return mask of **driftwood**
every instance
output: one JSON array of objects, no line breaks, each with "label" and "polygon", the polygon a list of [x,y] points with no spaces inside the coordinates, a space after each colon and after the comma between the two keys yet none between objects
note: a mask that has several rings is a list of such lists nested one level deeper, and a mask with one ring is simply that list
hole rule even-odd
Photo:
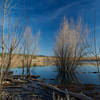
[{"label": "driftwood", "polygon": [[[38,82],[38,84],[44,87],[49,88],[54,90],[52,91],[56,91],[66,95],[67,99],[69,95],[78,99],[83,100],[94,100],[90,97],[85,95],[86,94],[78,93],[74,93],[70,91],[69,92],[66,88],[65,91],[60,89],[56,87],[51,85],[47,85],[44,83]],[[67,94],[66,92],[67,90]]]},{"label": "driftwood", "polygon": [[[94,100],[90,97],[85,95],[86,94],[80,93],[76,93],[66,90],[68,89],[63,89],[63,90],[59,88],[56,86],[54,86],[50,84],[46,84],[42,82],[37,79],[30,79],[32,80],[26,79],[19,79],[21,78],[17,79],[9,78],[8,80],[4,82],[6,85],[3,84],[5,89],[9,89],[9,91],[13,91],[12,90],[16,91],[17,95],[18,93],[21,94],[21,93],[29,95],[30,93],[33,97],[33,95],[39,95],[37,96],[44,99],[41,100],[61,100],[61,98],[64,98],[66,100],[70,100],[70,97],[73,97],[77,100],[77,99],[80,100]],[[48,97],[51,99],[45,99],[43,98],[48,98]]]},{"label": "driftwood", "polygon": [[30,77],[36,79],[40,77],[40,75],[33,75]]}]

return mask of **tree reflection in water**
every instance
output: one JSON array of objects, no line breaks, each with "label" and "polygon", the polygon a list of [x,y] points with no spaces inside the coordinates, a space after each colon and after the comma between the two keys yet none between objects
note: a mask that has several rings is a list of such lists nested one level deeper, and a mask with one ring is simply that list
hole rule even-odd
[{"label": "tree reflection in water", "polygon": [[57,68],[57,73],[58,73],[56,78],[56,82],[57,81],[59,85],[64,85],[64,86],[74,83],[79,83],[79,79],[78,79],[76,74],[78,73],[73,72],[61,71],[61,70],[58,66]]}]

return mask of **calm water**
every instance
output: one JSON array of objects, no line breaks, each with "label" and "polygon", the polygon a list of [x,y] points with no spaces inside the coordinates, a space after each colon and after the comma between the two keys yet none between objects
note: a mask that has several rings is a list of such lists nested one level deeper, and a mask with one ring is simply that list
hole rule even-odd
[{"label": "calm water", "polygon": [[[100,73],[94,73],[97,72],[97,67],[96,67],[93,65],[80,65],[82,66],[78,66],[75,72],[76,73],[74,73],[70,75],[66,73],[61,73],[57,71],[57,67],[56,66],[52,66],[36,67],[31,67],[30,71],[31,75],[40,75],[40,79],[43,80],[48,83],[57,84],[61,84],[61,85],[65,84],[76,83],[91,84],[100,85]],[[9,70],[13,71],[13,74],[16,75],[22,75],[22,68],[13,68]],[[25,73],[23,74],[26,74],[26,68],[24,69]]]}]

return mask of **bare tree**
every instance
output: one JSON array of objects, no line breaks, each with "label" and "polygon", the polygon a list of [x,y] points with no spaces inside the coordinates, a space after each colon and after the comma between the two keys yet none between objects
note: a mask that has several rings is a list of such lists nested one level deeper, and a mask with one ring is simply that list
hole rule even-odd
[{"label": "bare tree", "polygon": [[26,27],[26,29],[24,35],[24,45],[23,43],[24,47],[24,52],[23,65],[23,72],[24,70],[24,66],[27,66],[27,76],[30,76],[30,68],[32,65],[32,61],[35,55],[37,50],[39,37],[40,35],[40,30],[37,34],[35,38],[35,36],[33,37],[32,31],[30,27]]},{"label": "bare tree", "polygon": [[[5,16],[8,14],[8,10],[10,9],[10,6],[12,2],[12,0],[4,0],[2,3],[3,3],[2,6],[0,6],[1,14],[3,16],[3,31],[2,31],[2,61],[1,61],[1,68],[0,68],[0,81],[2,79],[2,73],[3,73],[2,70],[4,66],[4,29],[5,29]],[[1,81],[0,82],[1,82]]]},{"label": "bare tree", "polygon": [[[16,49],[17,49],[19,45],[21,40],[22,40],[24,27],[24,21],[20,20],[22,21],[20,21],[19,17],[17,21],[16,20],[14,24],[14,21],[12,25],[11,21],[7,20],[10,21],[6,23],[5,18],[6,20],[6,16],[8,20],[9,16],[8,16],[12,8],[16,6],[15,5],[18,3],[14,3],[13,0],[3,0],[2,3],[2,5],[0,7],[1,14],[3,18],[3,27],[2,31],[3,29],[2,34],[2,47],[1,45],[2,49],[2,57],[1,61],[0,76],[0,81],[2,84],[2,81],[5,76],[8,72],[9,67],[11,66],[11,62],[13,57],[12,55]],[[7,23],[8,25],[7,36],[3,36],[5,35],[5,23],[7,27]],[[5,68],[5,72],[3,71]]]},{"label": "bare tree", "polygon": [[87,46],[88,48],[87,42],[88,30],[86,26],[84,27],[82,26],[81,17],[79,20],[77,24],[75,24],[73,20],[72,20],[70,24],[68,22],[64,17],[64,22],[61,27],[59,33],[59,34],[56,38],[56,43],[54,49],[54,53],[57,58],[56,59],[56,63],[62,71],[66,71],[70,72],[74,71],[77,65],[79,64],[80,60],[81,57],[86,56],[87,52]]},{"label": "bare tree", "polygon": [[18,19],[16,23],[15,21],[15,25],[13,24],[11,24],[11,21],[8,25],[8,32],[7,30],[8,33],[5,39],[4,45],[5,47],[4,61],[3,65],[5,70],[2,74],[3,75],[2,78],[2,82],[4,78],[8,76],[8,72],[12,62],[11,62],[13,58],[13,54],[14,52],[18,47],[23,37],[23,33],[24,25],[23,26],[19,25],[19,21]]}]

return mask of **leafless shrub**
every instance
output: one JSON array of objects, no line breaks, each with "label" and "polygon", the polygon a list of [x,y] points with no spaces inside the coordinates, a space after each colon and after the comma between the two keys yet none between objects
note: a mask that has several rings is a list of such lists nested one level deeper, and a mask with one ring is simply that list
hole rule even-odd
[{"label": "leafless shrub", "polygon": [[9,10],[12,3],[12,0],[3,0],[2,2],[2,6],[1,4],[0,9],[3,20],[2,34],[2,47],[1,45],[2,49],[2,57],[1,61],[0,74],[0,83],[2,84],[3,73],[4,63],[4,37],[5,23],[5,18],[8,13],[8,9]]},{"label": "leafless shrub", "polygon": [[30,27],[26,27],[26,29],[24,35],[24,39],[23,43],[24,41],[23,45],[24,57],[22,63],[23,61],[23,72],[24,70],[25,65],[27,68],[27,76],[30,76],[30,68],[32,65],[32,61],[35,55],[37,50],[39,37],[40,35],[40,30],[37,34],[35,38],[35,36],[33,37],[32,31]]},{"label": "leafless shrub", "polygon": [[64,21],[64,23],[63,23],[59,32],[59,34],[56,38],[56,42],[54,50],[54,53],[57,58],[56,61],[56,63],[62,71],[66,71],[71,72],[75,70],[77,65],[79,64],[80,60],[80,58],[87,55],[87,51],[88,45],[87,41],[88,31],[87,26],[84,27],[82,24],[81,17],[77,24],[75,24],[73,20],[72,20],[70,24],[68,22],[65,18]]},{"label": "leafless shrub", "polygon": [[4,46],[5,47],[4,50],[4,55],[1,56],[3,56],[2,60],[3,58],[3,63],[0,64],[2,64],[1,67],[2,65],[1,74],[1,83],[4,79],[4,78],[8,76],[8,72],[12,62],[13,56],[14,58],[13,54],[19,46],[20,43],[23,37],[23,28],[25,28],[20,25],[19,24],[19,19],[16,23],[15,21],[15,25],[10,23],[8,25],[8,33],[5,37]]},{"label": "leafless shrub", "polygon": [[[4,46],[5,46],[5,50],[4,61],[5,73],[7,74],[12,62],[11,62],[14,56],[13,57],[13,53],[17,50],[15,49],[18,49],[20,43],[23,37],[23,30],[24,26],[23,28],[20,24],[19,26],[19,21],[18,20],[15,24],[15,27],[13,23],[13,26],[10,24],[12,23],[9,23],[8,32],[8,33],[5,40],[6,40]],[[11,27],[13,27],[13,28],[11,30]]]}]

